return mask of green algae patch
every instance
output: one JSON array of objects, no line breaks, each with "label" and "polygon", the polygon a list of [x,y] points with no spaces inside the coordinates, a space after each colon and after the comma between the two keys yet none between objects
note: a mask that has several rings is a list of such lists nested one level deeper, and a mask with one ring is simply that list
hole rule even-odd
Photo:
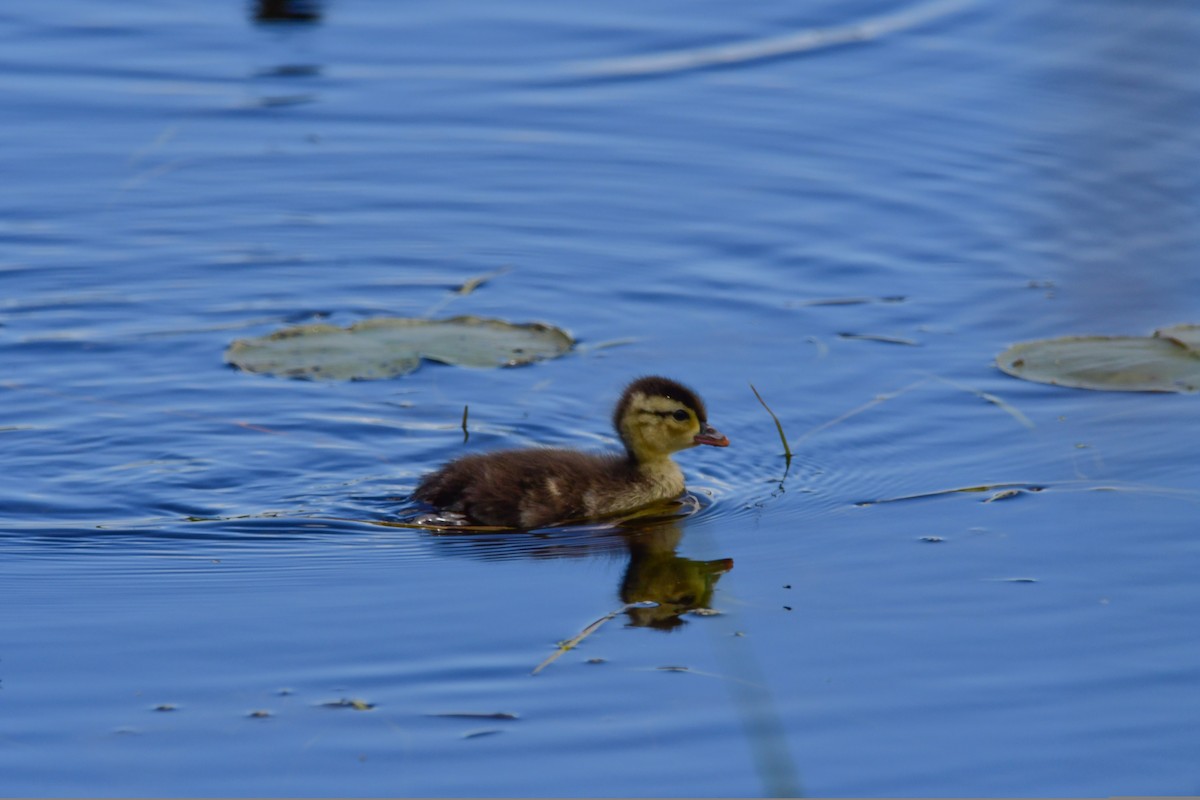
[{"label": "green algae patch", "polygon": [[320,323],[285,328],[265,336],[234,341],[225,352],[225,361],[243,371],[310,380],[378,380],[413,373],[425,359],[465,367],[485,368],[522,365],[563,355],[574,347],[574,339],[562,329],[542,323],[511,323],[503,320],[466,316],[440,320],[417,318],[374,318],[346,327]]}]

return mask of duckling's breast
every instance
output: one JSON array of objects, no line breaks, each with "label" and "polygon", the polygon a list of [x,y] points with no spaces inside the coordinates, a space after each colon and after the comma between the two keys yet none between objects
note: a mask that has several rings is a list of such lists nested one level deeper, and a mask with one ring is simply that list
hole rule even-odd
[{"label": "duckling's breast", "polygon": [[684,476],[678,466],[668,458],[660,461],[644,462],[629,474],[618,486],[594,487],[585,492],[583,498],[591,516],[604,516],[632,510],[657,502],[678,497],[685,489]]}]

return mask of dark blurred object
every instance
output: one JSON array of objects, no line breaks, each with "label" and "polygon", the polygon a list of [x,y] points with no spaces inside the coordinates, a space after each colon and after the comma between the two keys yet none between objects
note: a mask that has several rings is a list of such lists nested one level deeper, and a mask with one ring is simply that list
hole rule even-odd
[{"label": "dark blurred object", "polygon": [[322,14],[321,0],[254,0],[254,18],[256,22],[315,22],[320,21]]}]

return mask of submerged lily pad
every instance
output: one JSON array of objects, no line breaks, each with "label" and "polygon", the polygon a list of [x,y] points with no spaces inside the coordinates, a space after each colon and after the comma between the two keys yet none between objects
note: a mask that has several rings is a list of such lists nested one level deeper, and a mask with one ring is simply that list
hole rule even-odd
[{"label": "submerged lily pad", "polygon": [[559,356],[570,350],[575,342],[564,330],[541,323],[510,323],[502,320],[463,316],[442,320],[411,318],[372,318],[346,328],[327,324],[309,324],[282,329],[264,337],[236,340],[226,351],[225,360],[244,371],[315,380],[361,380],[389,378],[415,371],[423,358],[459,366],[482,367],[514,366]]},{"label": "submerged lily pad", "polygon": [[1180,325],[1158,330],[1150,337],[1066,337],[1021,343],[1007,349],[996,358],[997,366],[1007,374],[1027,380],[1077,388],[1111,391],[1192,392],[1200,390],[1200,325]]}]

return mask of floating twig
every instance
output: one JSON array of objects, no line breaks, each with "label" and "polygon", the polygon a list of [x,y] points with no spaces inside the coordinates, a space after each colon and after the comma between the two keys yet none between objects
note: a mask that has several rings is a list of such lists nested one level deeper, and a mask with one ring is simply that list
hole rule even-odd
[{"label": "floating twig", "polygon": [[859,340],[909,346],[920,346],[920,343],[912,339],[901,337],[887,335],[867,334],[860,334],[852,332],[841,332],[837,334],[840,338],[851,340]]},{"label": "floating twig", "polygon": [[800,307],[842,306],[877,303],[898,303],[906,300],[905,296],[885,296],[883,297],[840,297],[817,299],[795,303],[794,305]]},{"label": "floating twig", "polygon": [[462,734],[462,739],[473,739],[502,733],[502,731],[498,729],[484,729],[480,730],[470,731]]},{"label": "floating twig", "polygon": [[1189,489],[1138,484],[1098,484],[1085,480],[1076,480],[1047,483],[1014,482],[985,484],[937,490],[865,501],[854,504],[861,507],[881,504],[948,496],[953,494],[992,493],[989,497],[980,502],[987,503],[1008,499],[1026,493],[1035,493],[1052,489],[1056,491],[1113,492],[1143,493],[1173,498],[1200,505],[1200,492]]},{"label": "floating twig", "polygon": [[464,444],[468,441],[469,437],[468,424],[469,405],[464,405],[463,414],[462,416],[461,427],[464,434]]},{"label": "floating twig", "polygon": [[505,720],[507,721],[519,719],[519,715],[512,712],[443,712],[426,714],[425,716],[432,717],[459,719]]},{"label": "floating twig", "polygon": [[1025,483],[995,483],[936,490],[907,495],[885,498],[857,503],[859,507],[904,501],[930,498],[955,494],[965,494],[991,492],[997,493],[982,502],[989,502],[1014,496],[1009,493],[1032,492],[1044,491],[1045,485]]},{"label": "floating twig", "polygon": [[889,394],[880,394],[870,401],[835,418],[812,428],[801,436],[798,441],[803,441],[819,432],[845,421],[881,403],[894,398],[913,389],[927,381],[927,379],[922,379]]},{"label": "floating twig", "polygon": [[938,375],[931,376],[953,387],[972,394],[996,406],[1010,415],[1026,428],[1032,429],[1036,426],[1025,414],[1004,400],[990,393],[967,386]]},{"label": "floating twig", "polygon": [[456,298],[470,294],[476,289],[493,279],[510,271],[511,266],[504,266],[498,269],[468,279],[456,287],[446,296],[427,311],[424,316],[430,318],[441,311]]},{"label": "floating twig", "polygon": [[749,384],[752,391],[760,403],[772,418],[776,426],[778,434],[784,447],[784,456],[789,467],[793,454],[790,448],[782,426],[778,418],[762,397],[753,384]]},{"label": "floating twig", "polygon": [[583,355],[615,347],[626,346],[639,342],[640,339],[633,337],[622,338],[604,341],[593,344],[586,344],[577,345],[574,349],[578,354]]},{"label": "floating twig", "polygon": [[646,603],[639,602],[626,604],[591,623],[573,638],[559,643],[558,648],[548,657],[532,670],[531,675],[536,675],[568,651],[574,648],[603,625],[631,608],[644,606]]},{"label": "floating twig", "polygon": [[455,289],[456,294],[461,295],[465,295],[469,294],[479,287],[496,277],[498,277],[510,271],[511,267],[506,265],[490,272],[470,278]]}]

